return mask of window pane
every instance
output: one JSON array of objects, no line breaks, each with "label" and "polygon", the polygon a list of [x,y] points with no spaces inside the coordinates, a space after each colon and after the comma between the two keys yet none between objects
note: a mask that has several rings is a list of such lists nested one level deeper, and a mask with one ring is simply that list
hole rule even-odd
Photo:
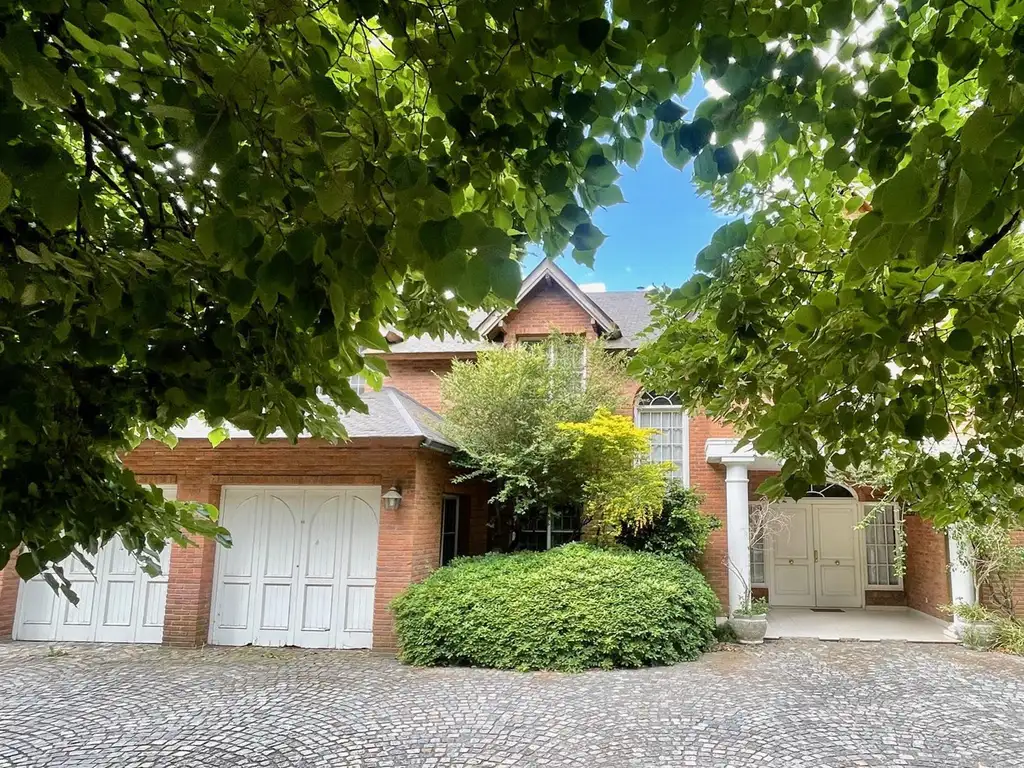
[{"label": "window pane", "polygon": [[874,513],[867,525],[865,532],[866,555],[868,584],[875,586],[895,586],[899,584],[899,578],[896,572],[897,515],[895,509],[890,505],[876,505],[873,509]]},{"label": "window pane", "polygon": [[686,457],[686,418],[681,408],[674,405],[642,405],[637,411],[636,422],[639,427],[657,430],[651,437],[650,460],[655,463],[668,462],[674,464],[669,476],[683,480]]}]

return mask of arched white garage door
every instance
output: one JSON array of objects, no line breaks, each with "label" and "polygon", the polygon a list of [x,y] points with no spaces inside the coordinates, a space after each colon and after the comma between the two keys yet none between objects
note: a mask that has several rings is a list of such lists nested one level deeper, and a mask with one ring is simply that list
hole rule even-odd
[{"label": "arched white garage door", "polygon": [[334,487],[330,488],[241,486],[225,488],[220,521],[231,533],[232,547],[218,547],[210,643],[226,645],[296,646],[314,648],[371,648],[381,487]]},{"label": "arched white garage door", "polygon": [[[162,639],[171,546],[166,546],[161,556],[161,575],[153,578],[144,573],[135,557],[125,549],[119,538],[115,537],[96,554],[93,572],[73,556],[60,563],[80,601],[76,607],[62,595],[56,595],[43,578],[38,576],[20,585],[17,603],[13,636],[17,640],[46,641],[160,643]],[[172,499],[176,496],[174,487],[163,487],[165,498]]]}]

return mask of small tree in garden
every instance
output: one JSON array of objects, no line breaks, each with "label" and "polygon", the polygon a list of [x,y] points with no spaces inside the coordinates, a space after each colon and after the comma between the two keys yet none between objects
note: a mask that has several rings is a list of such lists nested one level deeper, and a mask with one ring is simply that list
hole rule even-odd
[{"label": "small tree in garden", "polygon": [[721,527],[721,522],[715,517],[701,512],[702,495],[676,481],[670,481],[664,497],[660,514],[648,524],[635,528],[623,526],[618,539],[619,543],[633,550],[672,555],[698,566],[712,531]]},{"label": "small tree in garden", "polygon": [[603,543],[612,541],[623,527],[635,529],[652,524],[661,513],[667,487],[666,474],[670,464],[643,462],[649,450],[650,438],[654,430],[639,428],[629,418],[614,414],[602,406],[588,421],[561,423],[558,428],[573,439],[569,459],[582,481],[582,495],[585,517],[590,520],[598,541]]},{"label": "small tree in garden", "polygon": [[960,544],[958,548],[958,564],[971,572],[975,586],[974,602],[979,605],[984,597],[989,597],[996,608],[1008,615],[1013,615],[1015,606],[1014,593],[1015,580],[1024,574],[1024,547],[1015,544],[1011,531],[1001,523],[995,522],[981,524],[973,521],[960,521],[953,528],[953,534]]},{"label": "small tree in garden", "polygon": [[476,363],[456,361],[441,383],[445,434],[462,449],[455,461],[468,471],[461,479],[482,478],[495,484],[494,503],[516,516],[582,504],[585,513],[602,533],[623,522],[651,520],[659,508],[665,485],[663,468],[641,462],[647,454],[649,433],[612,414],[627,405],[628,378],[621,358],[607,353],[599,343],[553,334],[542,344],[521,345],[481,352]]}]

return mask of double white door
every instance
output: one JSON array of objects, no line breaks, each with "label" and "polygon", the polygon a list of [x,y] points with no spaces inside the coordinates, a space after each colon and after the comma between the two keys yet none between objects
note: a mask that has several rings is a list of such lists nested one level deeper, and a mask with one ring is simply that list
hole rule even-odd
[{"label": "double white door", "polygon": [[[156,643],[162,642],[171,546],[169,542],[160,556],[161,576],[150,577],[143,571],[135,557],[125,549],[119,538],[115,536],[92,559],[92,571],[73,555],[60,564],[79,601],[76,607],[62,594],[56,594],[41,575],[21,584],[16,609],[13,639],[43,641]],[[174,499],[174,488],[163,488],[165,498]]]},{"label": "double white door", "polygon": [[228,487],[224,492],[220,521],[232,534],[232,547],[218,548],[213,615],[209,642],[224,645],[296,646],[315,648],[371,648],[381,488],[377,487],[304,488],[300,487]]},{"label": "double white door", "polygon": [[787,524],[773,537],[770,576],[771,604],[779,606],[858,608],[864,604],[864,583],[861,532],[856,528],[860,521],[858,506],[854,500],[834,500],[812,501],[786,502]]}]

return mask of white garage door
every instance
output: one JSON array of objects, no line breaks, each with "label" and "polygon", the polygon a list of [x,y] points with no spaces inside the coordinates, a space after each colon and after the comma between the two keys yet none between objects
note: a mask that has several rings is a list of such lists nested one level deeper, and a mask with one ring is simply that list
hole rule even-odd
[{"label": "white garage door", "polygon": [[231,532],[232,547],[218,548],[213,613],[209,642],[225,645],[297,646],[315,648],[371,648],[381,488],[373,487],[302,488],[228,487],[224,492],[220,522]]},{"label": "white garage door", "polygon": [[[119,538],[115,537],[99,551],[93,561],[93,572],[73,556],[60,563],[79,600],[78,606],[73,605],[62,595],[56,595],[40,575],[20,585],[15,618],[14,640],[54,641],[160,643],[162,639],[171,546],[167,545],[161,555],[161,575],[153,579],[144,573],[135,557],[125,549]],[[165,498],[173,499],[176,491],[171,487],[163,487]]]}]

